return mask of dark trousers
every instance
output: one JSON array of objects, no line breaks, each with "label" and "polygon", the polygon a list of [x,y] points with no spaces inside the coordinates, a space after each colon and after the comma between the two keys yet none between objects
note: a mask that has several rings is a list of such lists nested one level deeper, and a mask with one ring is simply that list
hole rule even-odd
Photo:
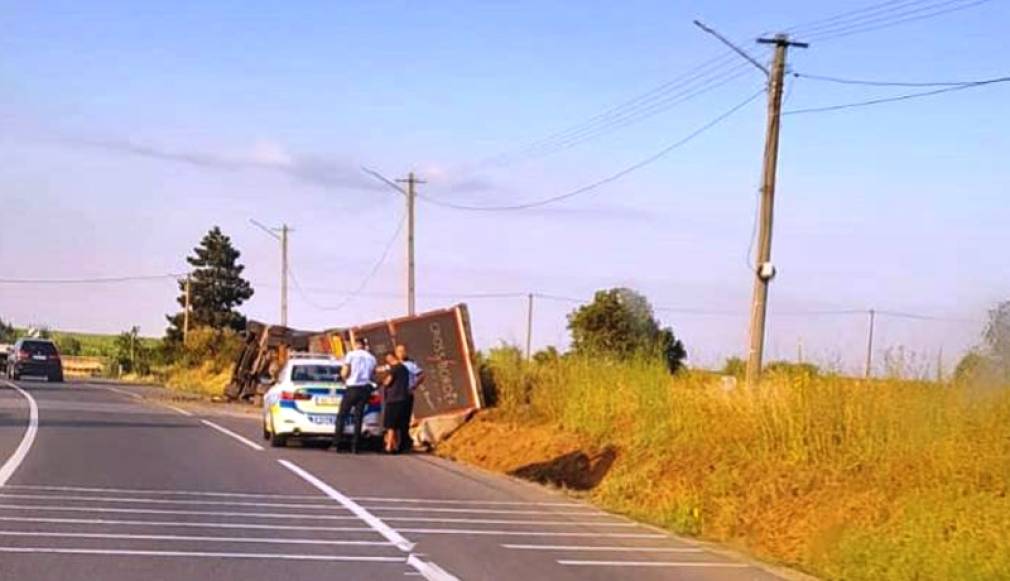
[{"label": "dark trousers", "polygon": [[402,420],[401,424],[398,429],[399,433],[399,451],[403,452],[410,451],[413,447],[409,431],[412,418],[412,414],[414,405],[414,393],[409,393],[406,402],[406,411]]},{"label": "dark trousers", "polygon": [[362,429],[363,417],[366,405],[371,395],[371,387],[367,385],[348,386],[345,391],[337,415],[333,443],[334,447],[338,447],[343,437],[343,428],[346,423],[349,414],[353,412],[354,424],[352,443],[352,451],[357,451]]}]

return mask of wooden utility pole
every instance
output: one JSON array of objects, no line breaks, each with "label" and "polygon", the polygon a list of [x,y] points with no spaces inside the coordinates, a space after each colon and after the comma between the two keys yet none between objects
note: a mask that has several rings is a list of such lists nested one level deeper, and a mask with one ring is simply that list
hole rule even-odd
[{"label": "wooden utility pole", "polygon": [[261,223],[254,219],[250,219],[251,223],[281,243],[281,276],[280,299],[280,325],[286,327],[288,323],[288,287],[289,271],[288,248],[288,234],[293,230],[286,224],[282,224],[281,228],[271,228]]},{"label": "wooden utility pole", "polygon": [[408,228],[407,237],[407,312],[408,316],[414,316],[416,311],[415,306],[415,213],[416,185],[426,183],[418,178],[411,171],[406,179],[397,180],[398,182],[407,184],[406,199],[407,224]]},{"label": "wooden utility pole", "polygon": [[281,326],[287,327],[288,323],[288,238],[289,228],[287,224],[283,224],[281,230],[282,263],[281,274]]},{"label": "wooden utility pole", "polygon": [[868,379],[871,375],[872,371],[872,363],[873,345],[875,321],[875,309],[869,309],[869,317],[868,334],[864,376]]},{"label": "wooden utility pole", "polygon": [[768,112],[761,195],[758,247],[749,334],[749,348],[746,372],[747,387],[757,386],[762,370],[769,283],[776,273],[771,261],[772,228],[782,100],[787,51],[790,46],[805,48],[807,44],[790,41],[786,34],[779,34],[772,38],[759,38],[758,43],[774,45],[775,52],[769,76],[768,95]]},{"label": "wooden utility pole", "polygon": [[190,325],[191,297],[191,274],[187,273],[185,280],[184,294],[185,298],[184,301],[184,317],[183,332],[184,344],[187,342]]},{"label": "wooden utility pole", "polygon": [[533,315],[533,306],[534,296],[531,292],[528,296],[527,322],[526,343],[526,358],[528,362],[532,357],[532,337]]}]

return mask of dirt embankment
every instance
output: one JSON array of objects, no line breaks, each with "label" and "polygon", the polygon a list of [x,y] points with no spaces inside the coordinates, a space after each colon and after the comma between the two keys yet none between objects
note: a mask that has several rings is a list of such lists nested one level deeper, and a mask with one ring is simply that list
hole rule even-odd
[{"label": "dirt embankment", "polygon": [[588,491],[599,485],[617,458],[617,448],[609,447],[598,449],[588,445],[577,437],[543,426],[522,426],[503,420],[492,410],[478,414],[467,424],[463,426],[437,448],[438,455],[543,484],[551,485],[571,491]]}]

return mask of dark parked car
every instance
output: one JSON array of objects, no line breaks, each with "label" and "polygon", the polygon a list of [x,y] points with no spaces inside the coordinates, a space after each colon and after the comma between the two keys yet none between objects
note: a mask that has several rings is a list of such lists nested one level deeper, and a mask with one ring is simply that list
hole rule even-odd
[{"label": "dark parked car", "polygon": [[61,359],[55,344],[50,340],[31,338],[23,338],[16,342],[10,354],[7,366],[7,373],[9,378],[16,380],[24,376],[45,377],[51,382],[63,382],[64,378]]}]

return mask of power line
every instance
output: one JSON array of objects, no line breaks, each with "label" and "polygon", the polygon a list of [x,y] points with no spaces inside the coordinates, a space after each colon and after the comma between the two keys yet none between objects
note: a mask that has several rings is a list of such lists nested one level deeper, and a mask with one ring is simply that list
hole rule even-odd
[{"label": "power line", "polygon": [[964,4],[962,0],[945,0],[947,1],[932,4],[901,12],[890,16],[864,19],[826,28],[808,36],[811,41],[823,42],[853,35],[889,28],[908,23],[936,17],[960,11],[986,3],[991,0],[974,0]]},{"label": "power line", "polygon": [[0,279],[0,284],[17,285],[65,285],[88,284],[107,284],[129,282],[162,280],[175,279],[185,276],[185,272],[181,274],[147,275],[83,278],[51,279]]},{"label": "power line", "polygon": [[505,165],[536,152],[546,151],[555,143],[568,141],[573,137],[612,123],[617,119],[626,117],[651,106],[662,105],[683,93],[682,89],[696,82],[705,81],[707,77],[716,76],[728,67],[734,68],[732,54],[727,51],[721,55],[705,61],[673,79],[639,95],[611,107],[585,120],[513,150],[487,158],[474,164],[475,168],[486,165]]},{"label": "power line", "polygon": [[854,79],[809,74],[796,72],[792,76],[808,80],[822,81],[850,85],[872,86],[885,87],[936,87],[959,86],[970,85],[978,81],[929,82],[903,82]]},{"label": "power line", "polygon": [[473,211],[511,211],[529,209],[554,203],[580,195],[617,180],[660,159],[676,149],[684,145],[721,122],[750,103],[766,91],[763,88],[757,92],[680,140],[662,149],[654,154],[619,171],[604,178],[566,193],[531,202],[511,205],[487,206],[467,205],[448,202],[425,196],[418,196],[423,200],[436,205],[458,210]]},{"label": "power line", "polygon": [[717,75],[696,86],[687,88],[657,101],[653,101],[612,116],[602,122],[588,125],[537,147],[527,149],[497,164],[502,165],[523,159],[530,159],[549,155],[566,150],[601,136],[634,124],[719,88],[745,75],[748,71],[746,65],[737,65]]},{"label": "power line", "polygon": [[841,110],[909,100],[931,96],[988,85],[1002,83],[1010,81],[1010,77],[999,77],[935,90],[901,95],[897,96],[828,106],[797,109],[783,112],[783,115],[790,115],[825,112]]},{"label": "power line", "polygon": [[406,214],[401,219],[395,231],[386,244],[381,255],[370,271],[361,282],[357,288],[348,295],[345,299],[335,306],[327,306],[317,303],[308,296],[301,286],[299,281],[293,270],[289,268],[289,274],[296,289],[305,301],[311,306],[320,310],[329,311],[337,311],[341,309],[360,294],[376,274],[385,261],[393,245],[401,233],[406,220]]},{"label": "power line", "polygon": [[[852,18],[864,17],[869,13],[873,13],[889,6],[911,3],[910,0],[890,0],[881,3],[875,4],[844,12],[828,17],[791,26],[785,29],[784,32],[789,33],[794,33],[800,31],[816,30],[830,24]],[[913,4],[922,0],[911,0]]]}]

